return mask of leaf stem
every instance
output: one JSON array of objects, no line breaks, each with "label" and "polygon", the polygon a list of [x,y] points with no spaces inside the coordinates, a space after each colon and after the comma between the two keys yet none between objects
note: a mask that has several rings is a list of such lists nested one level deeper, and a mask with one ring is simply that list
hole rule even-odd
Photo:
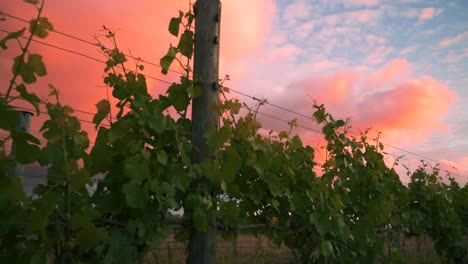
[{"label": "leaf stem", "polygon": [[21,59],[20,61],[13,70],[13,77],[10,81],[10,83],[5,97],[7,102],[11,102],[8,100],[11,92],[16,83],[16,79],[19,75],[19,71],[23,65],[25,56],[27,53],[37,27],[39,19],[41,16],[45,2],[45,0],[43,0],[40,7],[35,6],[38,10],[38,12],[37,17],[33,26],[32,27],[31,33],[27,41],[25,46],[22,49]]},{"label": "leaf stem", "polygon": [[[231,117],[235,127],[237,127],[237,125],[234,114],[233,115],[232,109],[228,109],[228,111]],[[225,95],[224,91],[220,90],[221,92],[221,94],[225,100],[226,101],[228,101],[227,97]]]},{"label": "leaf stem", "polygon": [[[66,130],[65,132],[67,122],[63,122],[62,133],[62,139],[64,159],[65,172],[66,176],[66,198],[65,196],[66,202],[66,212],[65,235],[65,240],[64,245],[65,255],[68,256],[69,252],[69,244],[71,237],[70,231],[71,211],[71,189],[70,180],[71,182],[68,163],[68,159],[66,147]],[[57,106],[61,107],[59,101]],[[65,113],[62,108],[63,113],[66,114]]]}]

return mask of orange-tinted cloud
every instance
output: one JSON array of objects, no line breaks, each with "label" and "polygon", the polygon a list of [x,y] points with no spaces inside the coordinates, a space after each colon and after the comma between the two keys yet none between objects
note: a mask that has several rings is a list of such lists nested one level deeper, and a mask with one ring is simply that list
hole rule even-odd
[{"label": "orange-tinted cloud", "polygon": [[[271,0],[223,0],[221,43],[221,72],[229,73],[234,80],[244,78],[253,83],[267,79],[269,85],[265,85],[262,91],[272,102],[302,113],[312,114],[312,103],[309,98],[317,99],[319,103],[324,103],[329,111],[339,118],[352,117],[355,130],[372,127],[389,135],[396,141],[408,138],[409,134],[417,134],[420,141],[428,134],[444,125],[442,119],[456,98],[452,90],[431,77],[410,77],[411,65],[405,60],[397,59],[389,62],[384,68],[365,74],[342,69],[336,73],[310,77],[310,72],[321,72],[342,67],[342,62],[326,57],[315,59],[308,69],[284,70],[289,54],[298,54],[298,50],[293,45],[283,45],[277,50],[284,53],[265,56],[267,61],[271,62],[274,74],[288,80],[301,80],[289,85],[276,84],[271,75],[259,75],[254,68],[250,67],[244,57],[255,57],[267,35],[272,32],[272,23],[276,10],[275,2]],[[158,63],[172,41],[175,46],[177,39],[167,32],[168,23],[171,17],[177,15],[179,9],[187,10],[187,0],[166,1],[162,4],[157,1],[143,0],[133,3],[122,1],[97,1],[87,0],[75,1],[47,0],[44,16],[49,16],[56,29],[92,41],[91,34],[96,33],[105,25],[116,30],[119,47],[126,52],[130,49],[134,55]],[[104,65],[81,57],[34,43],[33,50],[42,53],[50,75],[33,87],[44,97],[48,92],[47,83],[52,83],[63,92],[63,102],[83,110],[94,111],[94,104],[100,99],[106,97],[106,89],[101,87]],[[339,22],[348,25],[376,22],[382,14],[380,9],[350,11],[339,17],[335,15],[325,16],[322,22],[334,25]],[[53,34],[44,41],[98,58],[105,59],[94,46]],[[381,37],[369,36],[365,40],[377,44],[369,53],[368,61],[372,63],[386,62],[386,55],[392,51]],[[20,0],[11,0],[2,2],[2,10],[28,19],[34,16],[34,8],[29,7]],[[2,88],[9,79],[13,54],[1,52],[0,63],[0,84]],[[341,32],[352,38],[346,27],[335,27],[331,29],[326,28],[314,37],[321,39],[326,47],[331,37]],[[177,79],[177,75],[161,76],[159,68],[147,64],[145,73],[154,77],[172,81]],[[442,41],[439,46],[445,47],[460,42],[467,36],[467,32]],[[149,85],[154,94],[165,91],[167,84],[148,79]],[[314,10],[306,1],[296,1],[308,11],[302,14],[289,14],[292,22]],[[306,130],[298,130],[306,143],[314,144],[317,134]],[[293,119],[294,115],[285,116],[284,112],[265,107],[265,111],[284,119]],[[378,2],[374,0],[355,0],[356,5],[371,6]],[[299,124],[318,129],[311,120],[303,119]],[[284,128],[285,124],[271,124],[265,119],[265,127]],[[2,25],[19,27],[24,25],[7,20]],[[431,10],[420,13],[423,17],[432,16]],[[92,120],[90,116],[80,114],[82,119]],[[367,87],[375,88],[366,90],[366,95],[361,92]],[[287,41],[279,36],[277,42]],[[249,95],[257,91],[248,90]],[[312,22],[308,27],[316,27]]]},{"label": "orange-tinted cloud", "polygon": [[440,123],[443,116],[448,110],[449,106],[455,101],[456,96],[453,92],[433,78],[428,76],[424,76],[417,79],[410,79],[398,84],[389,90],[374,93],[366,97],[358,106],[359,112],[367,114],[361,116],[358,120],[362,126],[367,125],[384,130],[411,130],[418,129],[422,127],[431,128],[436,128]]},{"label": "orange-tinted cloud", "polygon": [[357,74],[353,73],[343,72],[338,72],[334,74],[311,78],[291,85],[290,84],[290,88],[294,89],[299,88],[303,89],[309,92],[308,96],[313,99],[324,103],[329,104],[344,103],[344,100],[349,96],[354,84],[357,79]]},{"label": "orange-tinted cloud", "polygon": [[257,50],[261,47],[266,36],[271,31],[272,19],[273,15],[276,10],[276,6],[274,0],[258,0],[254,1],[248,0],[237,0],[235,1],[222,1],[223,6],[221,28],[221,55],[223,59],[231,61],[236,59],[240,56],[245,56],[249,53]]},{"label": "orange-tinted cloud", "polygon": [[[95,34],[104,34],[101,30],[103,24],[116,31],[119,48],[128,54],[130,50],[136,56],[140,56],[149,61],[157,63],[173,39],[167,31],[168,22],[171,16],[177,15],[177,10],[184,7],[181,1],[172,1],[161,6],[151,1],[140,1],[136,3],[130,3],[118,1],[111,3],[87,0],[75,2],[48,0],[45,5],[44,14],[53,24],[56,30],[93,42],[96,42],[91,36]],[[102,86],[105,65],[73,54],[35,43],[33,43],[32,50],[43,55],[45,63],[48,69],[48,76],[42,79],[33,87],[40,95],[47,95],[47,83],[53,83],[63,94],[63,102],[79,109],[90,111],[94,111],[94,103],[106,96],[106,90]],[[104,56],[98,52],[97,47],[53,33],[49,37],[42,41],[61,47],[91,56],[101,60],[105,60]],[[4,11],[28,19],[35,15],[35,10],[18,0],[7,2]],[[158,78],[164,78],[160,73],[160,69],[153,67],[147,67],[145,73]],[[159,87],[163,85],[153,80],[149,80],[150,87],[154,86]],[[10,25],[14,20],[7,18],[6,24]],[[111,48],[110,43],[102,39],[104,44]],[[2,68],[2,75],[5,73]]]},{"label": "orange-tinted cloud", "polygon": [[[328,111],[338,118],[351,118],[354,132],[371,128],[376,132],[383,132],[383,136],[387,142],[398,143],[421,142],[434,131],[445,130],[447,126],[443,120],[449,109],[457,99],[457,95],[451,89],[430,76],[411,77],[410,72],[411,66],[407,61],[400,59],[395,59],[382,68],[368,74],[347,71],[341,71],[334,74],[307,78],[301,81],[292,83],[275,94],[269,96],[272,102],[295,111],[311,115],[313,110],[311,99],[316,99],[319,104],[324,104]],[[274,108],[266,108],[270,114],[288,120],[296,116]],[[265,119],[267,126],[279,129],[284,129],[285,125],[275,121]],[[315,125],[313,121],[300,117],[299,124],[311,127]],[[316,144],[317,137],[309,136],[305,141],[310,144]],[[375,84],[374,89],[366,89],[370,83]]]},{"label": "orange-tinted cloud", "polygon": [[[81,38],[94,43],[93,34],[103,35],[102,26],[105,25],[117,32],[118,47],[127,54],[131,51],[133,55],[157,64],[168,48],[170,43],[177,45],[177,39],[169,34],[168,25],[171,17],[178,15],[178,10],[188,11],[188,0],[163,1],[142,0],[137,2],[119,1],[97,1],[89,0],[73,1],[47,0],[43,15],[49,18],[56,30]],[[53,83],[62,93],[62,102],[77,109],[94,112],[94,104],[101,99],[106,98],[106,90],[103,86],[104,69],[105,65],[73,54],[35,43],[32,43],[32,51],[42,54],[48,70],[48,77],[40,78],[37,84],[29,86],[31,90],[46,98],[48,92],[47,83]],[[273,0],[250,1],[246,0],[223,1],[221,29],[221,59],[223,72],[228,72],[232,69],[244,69],[245,66],[239,63],[240,57],[258,49],[269,31],[270,21],[275,11],[275,4]],[[104,56],[99,52],[97,47],[53,33],[49,37],[42,41],[105,61]],[[35,8],[31,5],[26,4],[21,0],[13,0],[2,3],[2,11],[28,20],[35,16]],[[14,56],[20,51],[12,48],[6,52],[1,50],[0,67],[0,85],[4,88],[11,76],[11,67]],[[173,73],[168,76],[161,75],[160,68],[146,64],[144,74],[167,81],[177,81],[179,77]],[[155,94],[164,92],[168,84],[147,77],[149,89]],[[28,25],[10,18],[5,22],[0,22],[3,28],[12,31]],[[93,116],[76,113],[84,120],[91,120]],[[111,43],[101,39],[106,46],[111,47]],[[11,41],[9,46],[13,47],[17,44]],[[173,70],[181,69],[174,64]],[[0,37],[6,35],[0,32]],[[131,61],[128,66],[133,67]],[[244,14],[240,18],[239,13]]]},{"label": "orange-tinted cloud", "polygon": [[371,88],[378,88],[388,84],[394,81],[402,78],[407,76],[410,72],[410,65],[406,60],[402,59],[395,59],[390,61],[386,66],[372,74],[370,76],[365,82],[366,87]]}]

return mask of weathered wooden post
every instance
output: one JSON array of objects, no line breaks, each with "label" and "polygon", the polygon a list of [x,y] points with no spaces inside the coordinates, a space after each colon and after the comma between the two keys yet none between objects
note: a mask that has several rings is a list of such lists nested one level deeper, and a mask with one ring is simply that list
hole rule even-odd
[{"label": "weathered wooden post", "polygon": [[[193,150],[192,157],[194,163],[199,163],[212,157],[212,152],[207,144],[206,140],[203,136],[206,130],[210,127],[214,127],[218,128],[218,113],[210,108],[210,105],[218,103],[219,87],[219,50],[220,34],[221,4],[219,0],[198,0],[195,4],[195,33],[194,56],[194,66],[193,79],[196,86],[200,87],[201,91],[201,95],[193,99],[192,106],[192,138]],[[209,227],[207,231],[193,230],[190,238],[189,251],[187,262],[193,264],[212,264],[216,263],[216,209],[214,205],[208,212],[209,222]],[[194,184],[207,184],[209,187],[209,181],[203,176]]]}]

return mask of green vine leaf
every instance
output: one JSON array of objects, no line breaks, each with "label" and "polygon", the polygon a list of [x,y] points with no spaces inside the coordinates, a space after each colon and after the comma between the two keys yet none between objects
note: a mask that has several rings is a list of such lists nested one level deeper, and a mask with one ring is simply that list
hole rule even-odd
[{"label": "green vine leaf", "polygon": [[93,249],[94,248],[101,243],[107,238],[103,232],[101,232],[93,225],[89,225],[79,231],[76,236],[77,241],[79,246],[85,250]]},{"label": "green vine leaf", "polygon": [[78,146],[82,147],[84,149],[88,148],[90,141],[89,143],[88,133],[85,131],[79,131],[81,132],[77,132],[73,137],[73,143]]},{"label": "green vine leaf", "polygon": [[118,64],[121,64],[127,61],[125,55],[116,48],[111,51],[110,51],[109,55],[112,59],[113,61],[113,65],[111,66],[114,66]]},{"label": "green vine leaf", "polygon": [[136,154],[125,159],[124,162],[124,172],[127,177],[132,178],[144,179],[148,178],[150,174],[150,170],[149,165],[150,163],[148,157],[143,156],[145,155]]},{"label": "green vine leaf", "polygon": [[36,76],[45,76],[47,73],[46,68],[42,60],[42,56],[37,54],[30,54],[28,58],[28,63],[24,62],[22,56],[16,56],[13,67],[13,71],[16,75],[17,72],[22,77],[24,82],[28,84],[36,82]]},{"label": "green vine leaf", "polygon": [[11,131],[15,129],[16,129],[17,124],[18,120],[18,111],[15,111],[12,106],[8,105],[1,101],[0,102],[0,116],[2,117],[0,120],[0,129]]},{"label": "green vine leaf", "polygon": [[225,102],[226,108],[228,109],[235,115],[239,114],[241,107],[242,109],[242,105],[237,98],[233,100],[229,100]]},{"label": "green vine leaf", "polygon": [[221,208],[223,208],[218,212],[218,216],[223,222],[223,223],[229,226],[236,226],[244,223],[245,221],[243,214],[241,210],[236,201],[229,201],[225,202],[221,202],[220,207]]},{"label": "green vine leaf", "polygon": [[168,155],[166,151],[162,149],[158,151],[157,156],[158,161],[163,165],[167,165],[168,159]]},{"label": "green vine leaf", "polygon": [[187,25],[190,26],[191,26],[195,18],[195,17],[194,13],[190,12],[186,12],[185,16],[184,16],[187,20]]},{"label": "green vine leaf", "polygon": [[144,208],[146,199],[144,194],[145,193],[141,191],[141,183],[140,183],[136,181],[132,181],[128,183],[123,185],[122,190],[125,195],[127,203],[130,208]]},{"label": "green vine leaf", "polygon": [[108,100],[102,99],[96,104],[97,112],[93,118],[93,123],[95,124],[95,128],[97,129],[102,121],[103,120],[109,115],[110,111],[110,104]]},{"label": "green vine leaf", "polygon": [[212,160],[204,160],[200,165],[201,171],[204,177],[211,180],[213,182],[218,182],[220,179],[221,173],[220,169],[220,165],[218,161],[216,160],[210,161]]},{"label": "green vine leaf", "polygon": [[224,180],[227,182],[233,181],[235,177],[239,171],[242,165],[241,162],[241,158],[237,151],[233,147],[230,147],[226,148],[223,154],[223,161],[221,170],[221,174]]},{"label": "green vine leaf", "polygon": [[320,124],[324,122],[325,120],[325,108],[322,106],[318,108],[313,114],[313,116],[318,123]]},{"label": "green vine leaf", "polygon": [[24,2],[29,3],[35,5],[39,4],[39,0],[24,0]]},{"label": "green vine leaf", "polygon": [[208,146],[213,150],[216,150],[223,146],[224,144],[228,139],[230,137],[231,131],[228,127],[223,127],[218,130],[220,131],[218,131],[213,127],[209,127],[205,132],[204,136],[207,141]]},{"label": "green vine leaf", "polygon": [[33,71],[37,76],[45,76],[47,73],[45,65],[42,60],[42,56],[38,54],[30,54],[28,58],[28,65]]},{"label": "green vine leaf", "polygon": [[10,177],[0,176],[0,208],[8,208],[8,206],[15,204],[18,202],[26,202],[26,197],[24,193],[20,177]]},{"label": "green vine leaf", "polygon": [[171,18],[169,26],[169,32],[176,37],[178,37],[180,24],[181,24],[183,13],[182,11],[179,11],[179,17],[175,17]]},{"label": "green vine leaf", "polygon": [[336,128],[337,128],[341,127],[345,125],[345,121],[343,120],[337,120],[335,124]]},{"label": "green vine leaf", "polygon": [[169,100],[176,110],[180,112],[185,110],[190,103],[190,100],[189,95],[187,89],[183,85],[174,83],[169,87],[167,91]]},{"label": "green vine leaf", "polygon": [[174,60],[177,53],[177,48],[171,46],[168,50],[167,54],[162,58],[160,60],[160,65],[162,69],[162,73],[165,74],[167,74],[170,67],[170,66]]},{"label": "green vine leaf", "polygon": [[329,241],[322,241],[321,246],[320,244],[321,252],[325,257],[335,257],[332,243]]},{"label": "green vine leaf", "polygon": [[24,32],[25,32],[26,28],[24,28],[18,31],[9,33],[7,36],[0,40],[0,47],[5,50],[8,48],[6,44],[8,40],[14,39],[18,39],[19,37],[23,36]]},{"label": "green vine leaf", "polygon": [[57,203],[60,198],[56,192],[53,191],[49,192],[40,199],[34,201],[34,205],[36,210],[32,211],[26,218],[27,218],[26,228],[30,231],[38,231],[43,229],[47,226],[49,218],[53,212]]},{"label": "green vine leaf", "polygon": [[177,48],[178,48],[181,54],[188,58],[191,58],[193,53],[194,36],[193,32],[189,30],[185,30],[183,34],[182,34]]},{"label": "green vine leaf", "polygon": [[[15,157],[17,161],[23,164],[28,164],[33,162],[39,159],[41,152],[40,148],[37,145],[41,144],[37,138],[27,133],[19,133],[15,132],[11,134],[15,141],[16,153]],[[36,144],[36,145],[30,144],[29,142]]]},{"label": "green vine leaf", "polygon": [[22,98],[28,102],[35,108],[37,116],[38,115],[40,114],[40,110],[39,105],[42,101],[41,100],[35,93],[30,93],[28,92],[26,86],[23,84],[21,84],[16,87],[16,89]]},{"label": "green vine leaf", "polygon": [[43,39],[47,37],[49,34],[49,32],[54,30],[53,26],[46,17],[40,17],[37,19],[32,19],[30,22],[29,30],[31,34]]},{"label": "green vine leaf", "polygon": [[122,120],[119,122],[117,122],[109,129],[108,134],[109,143],[113,143],[127,135],[131,128],[132,124],[133,123],[129,120]]},{"label": "green vine leaf", "polygon": [[[25,86],[47,73],[41,56],[26,51],[14,59],[14,73],[24,79],[23,83],[13,85],[21,99],[28,101],[39,111],[39,106],[46,106],[50,118],[40,128],[46,143],[27,133],[16,132],[18,113],[11,103],[13,97],[0,96],[0,128],[7,134],[0,141],[0,208],[0,220],[5,223],[16,223],[0,229],[0,259],[15,263],[67,262],[60,257],[68,255],[75,263],[141,263],[170,235],[171,209],[184,211],[183,223],[177,239],[187,240],[194,231],[209,231],[214,228],[225,237],[235,238],[240,230],[266,237],[278,245],[286,245],[302,263],[374,263],[378,262],[399,263],[408,262],[400,244],[400,237],[416,238],[424,235],[430,237],[437,253],[445,263],[459,262],[467,251],[465,240],[467,216],[468,185],[461,187],[452,179],[449,184],[442,179],[438,169],[423,167],[410,174],[411,182],[406,186],[401,183],[399,175],[385,164],[382,143],[369,143],[365,133],[359,137],[349,137],[344,120],[337,120],[321,105],[314,104],[313,118],[319,123],[326,140],[327,160],[318,169],[312,147],[303,145],[300,137],[291,135],[291,130],[298,125],[296,121],[289,122],[290,132],[271,131],[267,136],[257,118],[258,108],[249,108],[247,115],[239,116],[242,105],[238,99],[233,99],[207,106],[212,110],[219,111],[222,123],[209,127],[203,136],[213,155],[196,164],[193,154],[198,151],[191,141],[192,120],[186,116],[192,99],[202,92],[190,79],[191,68],[176,58],[177,54],[193,57],[193,34],[190,30],[196,17],[190,12],[170,19],[169,33],[180,38],[177,47],[170,46],[166,55],[160,61],[163,73],[167,73],[175,59],[188,73],[168,89],[166,94],[152,98],[143,75],[129,71],[122,72],[114,67],[124,67],[127,59],[117,48],[114,31],[104,27],[106,37],[115,44],[113,49],[104,49],[108,58],[104,82],[113,88],[112,95],[118,99],[118,112],[110,127],[99,126],[110,113],[111,106],[108,100],[99,100],[93,121],[98,131],[93,147],[88,155],[89,138],[71,108],[60,104],[58,90],[51,88],[56,104],[43,102]],[[35,187],[33,200],[24,194],[19,177],[9,176],[18,163],[36,162],[47,168],[47,183]],[[54,29],[46,18],[39,18],[37,26],[29,25],[35,36],[45,37]],[[106,177],[97,183],[95,193],[90,197],[87,188],[93,175]],[[21,37],[25,29],[11,33],[0,42],[0,47],[6,49],[9,40]],[[7,147],[13,140],[16,152],[10,155]],[[25,0],[31,4],[39,4],[38,0]],[[315,169],[321,170],[322,176],[316,176]],[[217,227],[210,225],[214,219]]]},{"label": "green vine leaf", "polygon": [[72,175],[71,176],[70,182],[71,190],[76,192],[84,190],[85,191],[86,184],[90,185],[91,186],[92,185],[92,181],[89,174],[87,170],[82,169]]}]

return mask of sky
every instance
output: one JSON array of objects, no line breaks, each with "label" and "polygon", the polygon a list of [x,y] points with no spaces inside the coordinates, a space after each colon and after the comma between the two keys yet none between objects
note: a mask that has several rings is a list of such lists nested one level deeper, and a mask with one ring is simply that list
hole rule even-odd
[{"label": "sky", "polygon": [[[386,145],[387,159],[390,164],[395,156],[403,156],[401,163],[415,170],[422,155],[441,162],[441,169],[449,171],[461,182],[468,182],[468,30],[468,2],[463,0],[259,0],[222,0],[220,76],[231,75],[226,85],[237,91],[267,100],[272,103],[311,117],[313,100],[325,104],[328,111],[338,118],[350,118],[356,134],[370,127],[374,133],[381,132],[380,140]],[[46,0],[44,13],[57,30],[94,43],[93,35],[102,35],[102,24],[116,30],[119,48],[147,61],[158,63],[171,43],[176,45],[178,40],[167,32],[170,17],[188,9],[188,0],[93,1],[89,0],[74,1]],[[62,101],[78,109],[93,112],[95,103],[106,96],[106,89],[103,85],[104,66],[97,62],[60,50],[34,43],[31,50],[43,54],[49,74],[34,86],[34,90],[45,97],[48,91],[47,84],[51,83],[62,91]],[[93,45],[52,33],[45,42],[97,58],[105,59]],[[0,4],[1,11],[29,20],[36,14],[34,8],[17,0],[8,0]],[[4,88],[11,75],[11,60],[18,51],[11,42],[12,49],[0,52],[0,85]],[[285,120],[297,118],[299,125],[313,129],[319,128],[312,120],[266,105],[260,111]],[[323,142],[317,134],[309,129],[298,128],[293,131],[300,135],[304,142],[318,149]],[[170,82],[179,80],[176,74],[162,75],[159,68],[148,64],[144,74]],[[261,115],[264,129],[284,130],[289,128],[286,123]],[[0,22],[0,29],[13,31],[26,25],[8,17],[5,22]],[[153,95],[163,93],[169,84],[148,78]],[[255,101],[232,92],[231,97],[236,97],[253,106]],[[77,113],[82,120],[92,120],[92,115]],[[93,125],[85,124],[90,131]],[[37,117],[34,122],[40,122],[41,117]]]}]

